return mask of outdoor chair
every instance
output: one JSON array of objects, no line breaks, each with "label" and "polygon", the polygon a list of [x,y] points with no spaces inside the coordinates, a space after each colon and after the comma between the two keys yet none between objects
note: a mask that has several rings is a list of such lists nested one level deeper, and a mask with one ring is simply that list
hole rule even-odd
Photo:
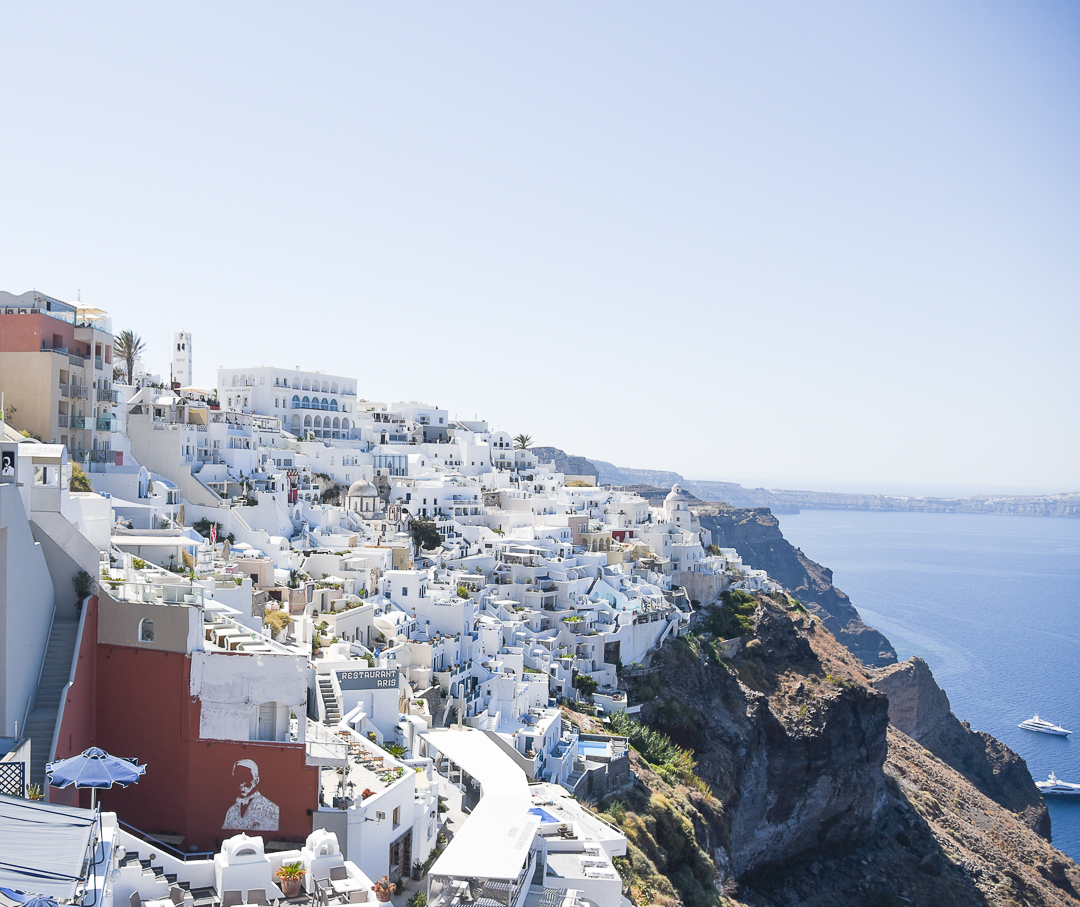
[{"label": "outdoor chair", "polygon": [[142,901],[140,895],[138,891],[134,891],[130,896],[130,907],[142,907]]},{"label": "outdoor chair", "polygon": [[188,893],[178,885],[174,885],[170,886],[169,897],[174,907],[181,907],[185,904],[185,899]]},{"label": "outdoor chair", "polygon": [[247,893],[247,899],[246,903],[254,905],[262,905],[262,907],[269,907],[265,889],[260,888],[256,889],[249,889]]},{"label": "outdoor chair", "polygon": [[348,878],[348,871],[346,866],[343,865],[339,866],[335,866],[330,868],[330,880],[343,880]]},{"label": "outdoor chair", "polygon": [[351,904],[366,903],[368,892],[365,890],[354,890],[349,893],[349,903]]},{"label": "outdoor chair", "polygon": [[241,889],[225,889],[222,895],[221,907],[237,907],[244,903]]}]

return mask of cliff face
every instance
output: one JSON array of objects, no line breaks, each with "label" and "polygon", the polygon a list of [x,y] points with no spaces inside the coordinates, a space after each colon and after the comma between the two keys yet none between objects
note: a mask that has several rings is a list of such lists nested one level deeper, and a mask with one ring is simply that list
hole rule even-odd
[{"label": "cliff face", "polygon": [[[683,819],[697,830],[699,850],[712,858],[715,888],[732,904],[814,907],[851,904],[1074,905],[1080,888],[1080,869],[1031,829],[1041,826],[1041,807],[1031,800],[1032,783],[1021,760],[958,723],[925,665],[910,663],[881,671],[867,669],[817,621],[782,596],[762,597],[753,620],[753,635],[738,658],[724,660],[719,646],[699,635],[673,640],[652,655],[650,676],[629,681],[633,697],[643,702],[641,720],[695,751],[696,772],[709,786],[711,796],[692,790],[675,795],[647,772],[638,772],[639,783],[655,785],[637,800],[683,810]],[[890,706],[897,722],[919,736],[921,743],[889,724]],[[700,854],[693,865],[696,879],[703,875]],[[634,819],[652,828],[659,819]],[[668,859],[659,845],[656,859]]]},{"label": "cliff face", "polygon": [[894,726],[960,773],[986,796],[1018,815],[1031,828],[1044,838],[1050,840],[1050,820],[1048,811],[1023,759],[1002,743],[986,733],[973,731],[966,722],[960,722],[952,712],[947,695],[937,685],[927,664],[919,657],[870,673],[874,688],[886,694],[889,701],[889,719]]},{"label": "cliff face", "polygon": [[880,632],[864,624],[849,598],[832,584],[832,571],[811,560],[782,536],[777,518],[766,508],[738,509],[722,504],[704,504],[692,508],[704,528],[712,532],[715,545],[736,549],[745,564],[763,570],[822,618],[827,628],[859,658],[869,665],[882,666],[896,662],[896,654],[891,644]]}]

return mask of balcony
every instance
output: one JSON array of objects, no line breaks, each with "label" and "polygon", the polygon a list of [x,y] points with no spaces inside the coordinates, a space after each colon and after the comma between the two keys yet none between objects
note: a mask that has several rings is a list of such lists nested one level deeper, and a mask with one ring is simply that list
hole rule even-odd
[{"label": "balcony", "polygon": [[61,382],[59,385],[59,389],[60,397],[65,398],[69,398],[69,388],[68,384]]},{"label": "balcony", "polygon": [[68,427],[68,415],[62,413],[57,415],[57,423],[59,427]]},{"label": "balcony", "polygon": [[70,420],[70,427],[73,429],[82,430],[86,428],[86,421],[85,417],[79,416],[72,416]]},{"label": "balcony", "polygon": [[115,404],[119,402],[119,392],[112,389],[102,389],[98,388],[96,392],[96,399],[100,402],[107,402]]},{"label": "balcony", "polygon": [[99,370],[103,370],[103,360],[101,356],[95,356],[94,359],[95,365],[95,369]]},{"label": "balcony", "polygon": [[70,397],[74,399],[88,399],[89,393],[89,389],[87,386],[71,384],[70,389]]},{"label": "balcony", "polygon": [[100,418],[96,420],[96,429],[99,431],[111,432],[119,430],[119,424],[117,419],[113,418]]},{"label": "balcony", "polygon": [[91,450],[87,449],[70,449],[70,455],[72,460],[76,460],[80,462],[117,464],[118,456],[122,456],[122,452],[114,450],[98,449]]}]

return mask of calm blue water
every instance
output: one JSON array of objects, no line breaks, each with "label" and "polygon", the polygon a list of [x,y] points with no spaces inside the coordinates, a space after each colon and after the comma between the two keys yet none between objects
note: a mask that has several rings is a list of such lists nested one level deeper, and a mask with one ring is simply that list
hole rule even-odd
[{"label": "calm blue water", "polygon": [[[1025,758],[1035,780],[1042,781],[1053,769],[1061,779],[1080,782],[1080,520],[986,515],[805,511],[797,515],[778,515],[786,539],[834,572],[834,584],[848,594],[866,623],[879,629],[890,639],[902,660],[915,654],[926,659],[958,717],[997,737]],[[1080,860],[1080,802],[1049,801],[1055,845],[1075,860]],[[1035,713],[1073,731],[1072,739],[1021,731],[1015,725]]]}]

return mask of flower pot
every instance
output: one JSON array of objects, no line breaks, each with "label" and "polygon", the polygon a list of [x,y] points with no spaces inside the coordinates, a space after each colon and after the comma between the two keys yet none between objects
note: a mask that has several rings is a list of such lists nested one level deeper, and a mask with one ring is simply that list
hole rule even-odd
[{"label": "flower pot", "polygon": [[279,886],[286,898],[294,898],[299,896],[302,883],[302,877],[295,877],[293,878],[285,878],[279,880]]},{"label": "flower pot", "polygon": [[391,891],[383,891],[376,889],[375,892],[377,900],[381,902],[390,902],[392,893]]},{"label": "flower pot", "polygon": [[423,866],[414,866],[411,870],[411,877],[413,881],[420,881],[423,876]]}]

